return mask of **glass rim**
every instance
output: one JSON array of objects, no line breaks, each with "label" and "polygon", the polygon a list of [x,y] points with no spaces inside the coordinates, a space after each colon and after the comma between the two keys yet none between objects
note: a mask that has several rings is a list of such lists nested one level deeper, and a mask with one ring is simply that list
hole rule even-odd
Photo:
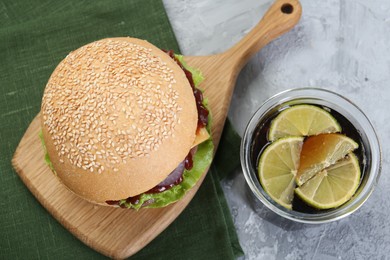
[{"label": "glass rim", "polygon": [[[267,208],[279,215],[288,219],[299,222],[312,224],[329,222],[341,219],[351,214],[361,207],[371,194],[378,182],[380,176],[382,161],[381,150],[378,137],[371,122],[361,109],[350,100],[335,92],[320,88],[297,88],[286,90],[272,96],[263,103],[252,116],[247,125],[241,142],[240,153],[241,166],[247,183],[249,187],[257,199],[261,201]],[[359,126],[364,125],[364,129],[361,133],[369,143],[363,145],[368,146],[371,162],[370,168],[367,171],[369,175],[365,184],[361,191],[351,201],[336,209],[314,214],[310,213],[305,213],[287,209],[275,203],[271,198],[268,198],[260,191],[263,190],[250,161],[250,150],[253,133],[258,123],[263,116],[272,109],[276,107],[295,100],[304,99],[309,99],[319,101],[328,98],[325,102],[339,107],[339,109],[348,110],[349,116],[359,123]],[[350,119],[336,108],[335,110]],[[335,100],[340,103],[334,104]],[[328,100],[336,99],[332,102]]]}]

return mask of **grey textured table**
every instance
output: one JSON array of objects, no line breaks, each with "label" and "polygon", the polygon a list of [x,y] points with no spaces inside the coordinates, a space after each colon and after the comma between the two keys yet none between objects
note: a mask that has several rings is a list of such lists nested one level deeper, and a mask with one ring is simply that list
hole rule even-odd
[{"label": "grey textured table", "polygon": [[[239,75],[229,114],[238,132],[242,134],[247,123],[253,113],[266,99],[283,90],[300,87],[311,86],[329,89],[344,95],[360,107],[371,120],[381,141],[383,161],[380,181],[371,197],[359,210],[350,216],[339,221],[320,225],[305,225],[282,219],[263,206],[255,202],[251,195],[240,169],[231,179],[223,182],[224,189],[239,237],[247,259],[390,259],[390,201],[388,189],[390,188],[389,164],[390,148],[390,115],[388,111],[390,100],[390,0],[367,1],[363,0],[302,0],[303,14],[300,22],[293,30],[270,44],[252,58]],[[266,11],[272,1],[266,0],[200,0],[163,0],[183,53],[189,55],[207,55],[223,51],[233,45],[255,25]]]}]

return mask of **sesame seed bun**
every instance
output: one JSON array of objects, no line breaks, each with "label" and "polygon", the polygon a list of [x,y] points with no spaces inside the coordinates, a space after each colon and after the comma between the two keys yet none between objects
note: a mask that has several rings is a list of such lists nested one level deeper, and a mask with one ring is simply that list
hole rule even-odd
[{"label": "sesame seed bun", "polygon": [[137,195],[149,190],[165,179],[185,158],[194,142],[197,125],[197,110],[192,89],[183,71],[167,54],[146,41],[132,38],[108,38],[88,44],[70,53],[57,67],[52,74],[45,89],[42,101],[41,114],[42,133],[46,148],[58,178],[72,191],[86,200],[104,205],[106,200],[118,200]]}]

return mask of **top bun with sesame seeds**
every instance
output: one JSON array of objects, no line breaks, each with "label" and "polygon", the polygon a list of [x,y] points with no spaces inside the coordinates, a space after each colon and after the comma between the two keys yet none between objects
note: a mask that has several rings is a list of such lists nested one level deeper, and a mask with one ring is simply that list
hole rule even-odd
[{"label": "top bun with sesame seeds", "polygon": [[109,38],[90,43],[72,52],[56,67],[47,84],[43,96],[41,110],[41,122],[43,139],[54,170],[60,181],[76,194],[89,201],[103,205],[110,200],[119,200],[137,195],[149,190],[161,182],[182,162],[189,152],[195,139],[198,115],[193,91],[183,71],[171,57],[147,41],[127,37],[125,38]]}]

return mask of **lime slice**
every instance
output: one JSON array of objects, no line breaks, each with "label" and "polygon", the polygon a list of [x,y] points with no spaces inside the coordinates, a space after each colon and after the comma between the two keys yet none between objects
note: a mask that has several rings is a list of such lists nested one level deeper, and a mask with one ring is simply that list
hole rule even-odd
[{"label": "lime slice", "polygon": [[296,186],[295,177],[299,164],[300,154],[304,137],[288,137],[277,140],[266,147],[260,158],[258,172],[261,185],[267,194],[277,203],[291,210],[291,204],[294,194],[294,190]]},{"label": "lime slice", "polygon": [[341,128],[336,119],[327,111],[316,106],[310,105],[295,105],[284,110],[272,121],[268,135],[268,139],[271,141],[288,136],[306,136],[317,135],[323,133],[330,133],[341,132]]},{"label": "lime slice", "polygon": [[328,167],[344,157],[349,153],[358,148],[358,144],[350,138],[341,134],[321,134],[314,136],[308,137],[303,144],[300,156],[300,165],[296,177],[296,183],[300,186],[310,179],[317,173]]},{"label": "lime slice", "polygon": [[301,186],[295,189],[295,193],[304,201],[308,204],[318,209],[326,209],[338,207],[348,201],[356,191],[359,185],[360,179],[360,170],[357,157],[352,153],[345,158],[339,161],[335,164],[325,169],[317,174],[311,179]]}]

